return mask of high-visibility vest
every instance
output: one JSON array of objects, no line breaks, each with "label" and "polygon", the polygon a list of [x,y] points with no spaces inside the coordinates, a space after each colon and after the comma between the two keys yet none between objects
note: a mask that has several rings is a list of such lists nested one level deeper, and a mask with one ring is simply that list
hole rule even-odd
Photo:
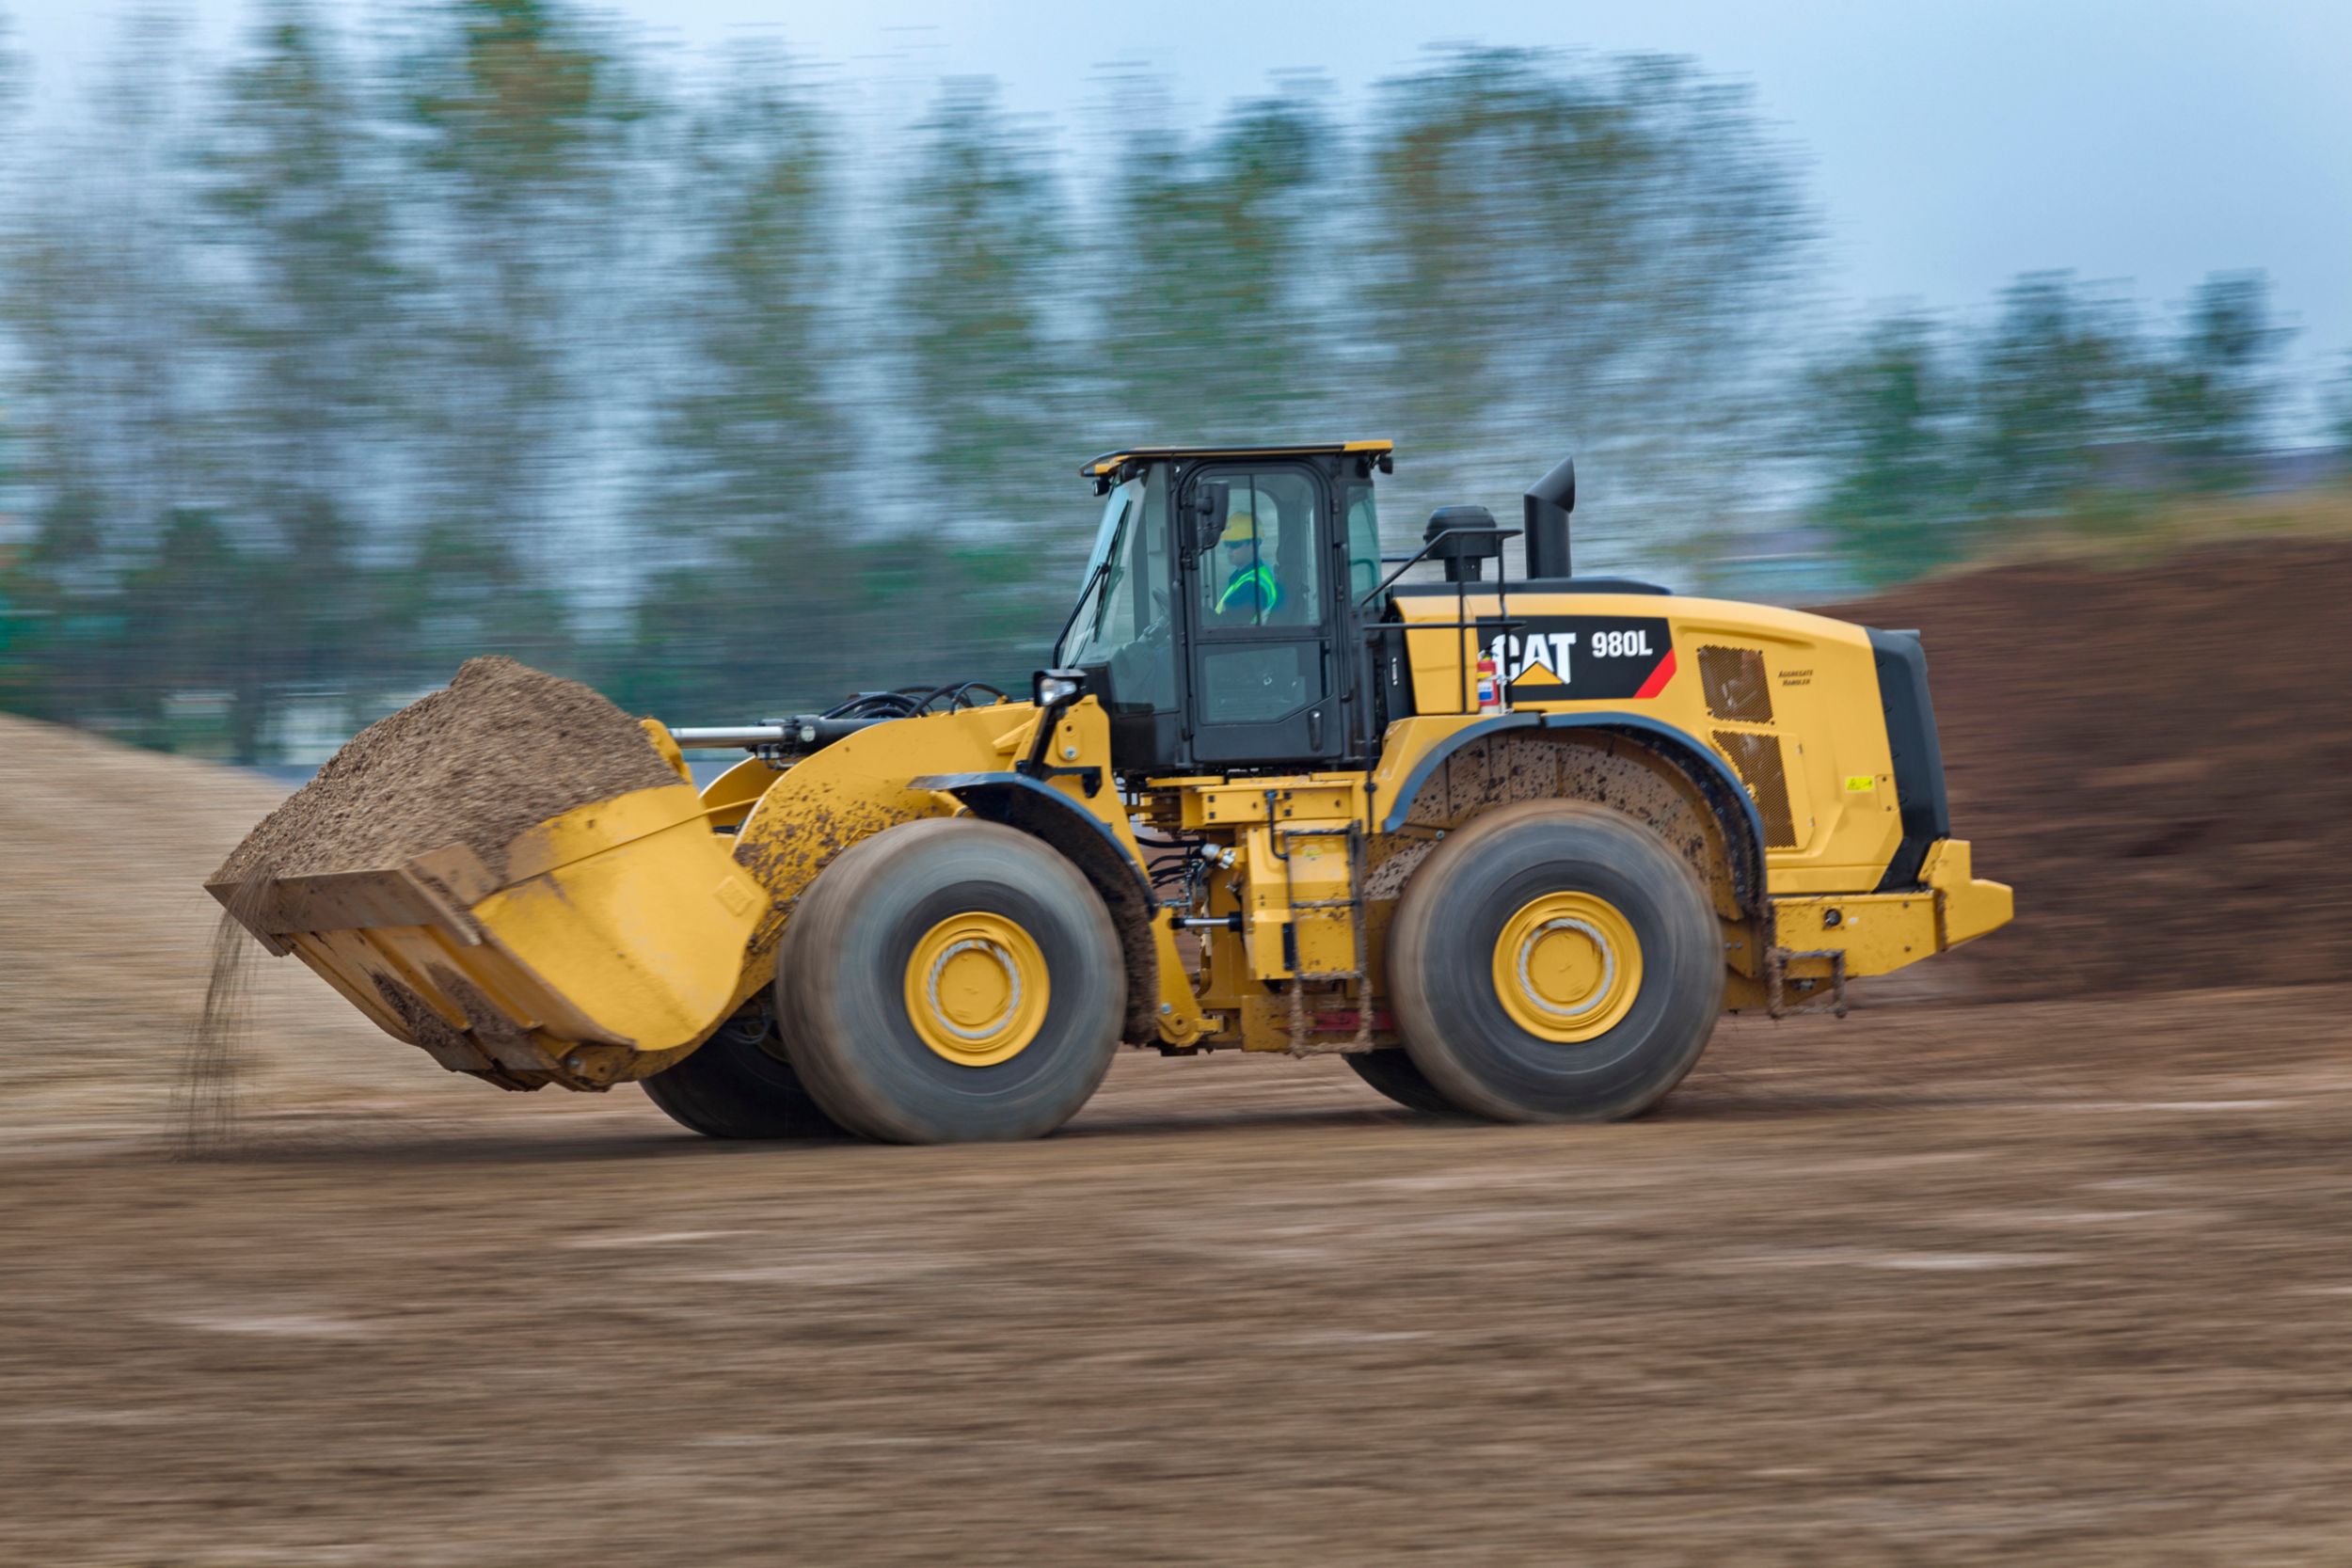
[{"label": "high-visibility vest", "polygon": [[1244,591],[1255,591],[1263,601],[1263,611],[1269,614],[1279,608],[1281,596],[1280,585],[1273,573],[1260,562],[1236,571],[1219,596],[1216,609],[1221,615]]}]

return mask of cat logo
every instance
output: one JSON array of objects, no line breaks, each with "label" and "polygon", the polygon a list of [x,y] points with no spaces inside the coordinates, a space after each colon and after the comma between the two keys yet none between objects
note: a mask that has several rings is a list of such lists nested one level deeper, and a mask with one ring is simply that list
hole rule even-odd
[{"label": "cat logo", "polygon": [[1483,655],[1492,658],[1513,704],[1597,700],[1646,700],[1658,696],[1674,675],[1675,662],[1670,626],[1664,619],[1607,616],[1529,616],[1518,626],[1484,633]]}]

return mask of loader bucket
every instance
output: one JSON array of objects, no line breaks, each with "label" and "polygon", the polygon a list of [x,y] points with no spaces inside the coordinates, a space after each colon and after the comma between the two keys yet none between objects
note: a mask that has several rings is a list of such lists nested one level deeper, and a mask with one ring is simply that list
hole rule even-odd
[{"label": "loader bucket", "polygon": [[389,1034],[423,1048],[445,1067],[511,1087],[597,1089],[660,1070],[701,1041],[730,1006],[746,942],[768,899],[711,830],[698,792],[683,784],[638,790],[573,809],[523,832],[506,847],[504,873],[495,876],[462,845],[382,868],[209,884],[207,889],[274,954],[294,954]]}]

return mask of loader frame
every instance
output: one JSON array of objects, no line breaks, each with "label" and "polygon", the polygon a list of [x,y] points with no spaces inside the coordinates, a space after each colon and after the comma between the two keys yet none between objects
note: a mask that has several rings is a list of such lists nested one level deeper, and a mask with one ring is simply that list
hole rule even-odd
[{"label": "loader frame", "polygon": [[[1564,463],[1528,493],[1519,529],[1469,507],[1441,509],[1412,553],[1382,554],[1372,499],[1388,442],[1259,448],[1128,449],[1085,466],[1106,508],[1076,608],[1025,703],[972,683],[860,695],[830,712],[705,731],[645,726],[679,783],[592,803],[541,824],[508,845],[496,879],[468,855],[212,892],[275,952],[296,954],[388,1033],[504,1087],[596,1089],[665,1072],[717,1039],[743,1072],[714,1075],[681,1106],[785,1071],[779,1022],[823,986],[794,993],[782,976],[822,938],[831,980],[883,996],[837,940],[866,893],[938,866],[893,847],[959,841],[1003,876],[954,883],[959,901],[1027,877],[1066,890],[1044,925],[1071,939],[1061,974],[1119,975],[1124,1000],[1092,986],[1086,1038],[1161,1050],[1369,1053],[1406,1044],[1440,1072],[1470,1070],[1428,1048],[1429,978],[1492,964],[1499,996],[1537,1039],[1584,1045],[1575,1010],[1534,981],[1531,947],[1487,937],[1483,956],[1429,944],[1431,895],[1482,845],[1554,845],[1537,866],[1593,864],[1613,852],[1643,869],[1624,905],[1555,882],[1483,921],[1524,943],[1585,930],[1611,1019],[1648,946],[1631,922],[1650,920],[1674,989],[1691,1059],[1692,1011],[1843,1009],[1847,986],[1977,938],[2010,918],[2010,889],[1974,876],[1970,845],[1952,836],[1919,640],[1787,610],[1677,595],[1645,583],[1567,574],[1573,467]],[[814,1031],[816,1069],[849,1126],[845,1045],[876,1019],[953,1025],[939,973],[908,960],[882,1006]],[[1009,993],[1033,1002],[1052,978],[1036,946],[994,912],[954,909],[1002,935]],[[1271,553],[1276,588],[1232,613],[1219,549]],[[890,938],[939,964],[989,945],[931,927]],[[750,753],[696,790],[682,748]],[[860,1112],[872,1127],[936,1126],[872,1097]],[[1502,546],[1523,537],[1530,573],[1513,581]],[[793,924],[811,896],[840,923]],[[1408,1041],[1399,1006],[1424,1019]]]}]

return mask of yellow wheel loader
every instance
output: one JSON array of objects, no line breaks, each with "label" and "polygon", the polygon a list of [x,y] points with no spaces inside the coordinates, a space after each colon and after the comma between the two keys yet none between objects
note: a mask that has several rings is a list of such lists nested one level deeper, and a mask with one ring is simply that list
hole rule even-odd
[{"label": "yellow wheel loader", "polygon": [[[1899,969],[2007,923],[2010,890],[1974,875],[1968,843],[1953,837],[1919,638],[1570,571],[1574,468],[1565,462],[1526,495],[1520,529],[1470,506],[1439,509],[1410,556],[1382,555],[1374,498],[1389,442],[1114,451],[1083,467],[1104,504],[1073,610],[1025,702],[974,686],[864,695],[830,712],[718,730],[646,726],[682,781],[580,807],[516,839],[495,878],[462,849],[376,871],[279,881],[243,913],[266,944],[299,956],[389,1032],[495,1084],[595,1089],[634,1080],[676,1121],[717,1137],[852,1133],[902,1143],[1025,1137],[1050,1132],[1086,1102],[1119,1048],[1341,1054],[1372,1087],[1412,1109],[1525,1122],[1621,1119],[1655,1106],[1693,1065],[1724,1010],[1844,1010],[1849,981]],[[681,757],[698,748],[748,753],[698,791]],[[1504,544],[1518,537],[1526,569],[1511,577]]]}]

